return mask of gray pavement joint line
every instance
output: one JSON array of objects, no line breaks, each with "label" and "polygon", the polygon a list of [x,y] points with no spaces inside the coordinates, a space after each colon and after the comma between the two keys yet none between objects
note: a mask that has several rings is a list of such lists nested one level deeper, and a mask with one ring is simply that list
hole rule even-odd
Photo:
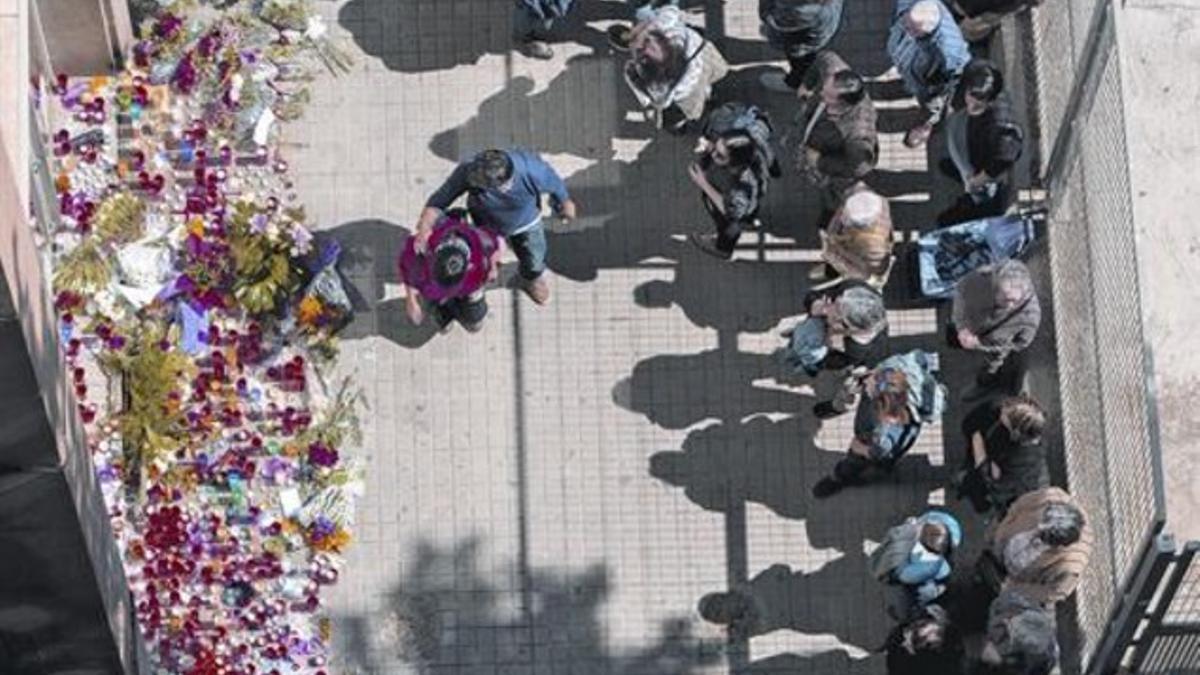
[{"label": "gray pavement joint line", "polygon": [[532,611],[532,596],[529,559],[528,496],[527,437],[525,414],[523,361],[523,346],[521,326],[521,291],[514,287],[511,291],[512,305],[514,416],[517,484],[518,554],[517,567],[522,617],[528,629],[533,630]]}]

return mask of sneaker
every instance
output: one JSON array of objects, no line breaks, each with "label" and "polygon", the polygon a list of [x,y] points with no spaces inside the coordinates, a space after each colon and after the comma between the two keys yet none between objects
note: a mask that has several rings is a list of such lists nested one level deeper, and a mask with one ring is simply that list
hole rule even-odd
[{"label": "sneaker", "polygon": [[732,257],[732,252],[726,252],[721,250],[716,247],[716,235],[706,235],[694,233],[689,236],[691,243],[705,253],[713,257],[723,260],[730,260]]},{"label": "sneaker", "polygon": [[841,415],[842,411],[837,410],[833,405],[831,401],[823,401],[813,406],[813,414],[819,419],[829,419]]},{"label": "sneaker", "polygon": [[911,149],[915,149],[925,145],[932,133],[933,129],[933,125],[927,122],[918,125],[910,129],[904,136],[903,142],[906,147]]},{"label": "sneaker", "polygon": [[607,29],[607,33],[609,45],[616,51],[621,52],[628,52],[630,49],[632,34],[632,30],[630,26],[619,24],[611,26]]},{"label": "sneaker", "polygon": [[522,53],[532,58],[543,60],[547,60],[552,58],[554,54],[553,50],[546,42],[539,40],[530,40],[520,44],[519,48]]},{"label": "sneaker", "polygon": [[548,284],[543,275],[533,280],[525,280],[522,285],[522,289],[537,305],[544,305],[549,301],[551,292]]},{"label": "sneaker", "polygon": [[839,492],[845,487],[844,484],[832,477],[827,476],[823,478],[813,487],[812,492],[813,496],[819,499],[827,498]]},{"label": "sneaker", "polygon": [[786,83],[786,77],[784,73],[777,71],[771,71],[761,75],[759,79],[762,86],[768,90],[777,93],[794,95],[797,90]]}]

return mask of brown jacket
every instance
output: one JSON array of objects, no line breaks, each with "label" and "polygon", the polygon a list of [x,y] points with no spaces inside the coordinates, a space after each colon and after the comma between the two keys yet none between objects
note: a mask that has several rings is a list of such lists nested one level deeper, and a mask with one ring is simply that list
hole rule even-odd
[{"label": "brown jacket", "polygon": [[[826,230],[822,232],[824,245],[823,259],[842,276],[872,282],[885,274],[889,265],[893,247],[893,226],[888,202],[884,198],[882,213],[868,227],[858,227],[847,224],[844,214],[844,207],[839,209],[832,218]],[[860,191],[870,189],[861,182],[846,193],[845,200]]]},{"label": "brown jacket", "polygon": [[[1047,608],[1070,596],[1074,591],[1088,563],[1094,542],[1094,537],[1089,518],[1085,511],[1084,524],[1079,540],[1067,547],[1054,547],[1044,552],[1023,570],[1015,574],[1008,574],[1002,587],[1014,590]],[[1067,502],[1079,507],[1068,493],[1057,487],[1048,487],[1023,495],[1012,503],[1005,518],[999,523],[989,538],[989,548],[996,559],[1003,562],[1006,548],[1013,537],[1021,533],[1034,531],[1038,528],[1044,508],[1053,502]]]},{"label": "brown jacket", "polygon": [[863,177],[873,170],[878,158],[878,149],[875,108],[869,96],[864,93],[863,99],[853,106],[836,113],[824,111],[805,139],[805,133],[816,115],[822,110],[820,92],[828,81],[840,72],[851,68],[837,53],[827,50],[819,53],[802,86],[813,93],[803,103],[796,121],[798,143],[796,160],[801,167],[811,174],[842,181],[852,181]]}]

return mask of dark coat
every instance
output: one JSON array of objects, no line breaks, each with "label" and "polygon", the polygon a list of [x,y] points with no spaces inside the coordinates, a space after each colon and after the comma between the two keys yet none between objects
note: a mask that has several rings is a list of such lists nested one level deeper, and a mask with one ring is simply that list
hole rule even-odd
[{"label": "dark coat", "polygon": [[1003,92],[992,102],[984,113],[969,117],[967,123],[967,135],[968,155],[971,165],[997,179],[1010,170],[1022,154],[1024,141],[1024,130],[1017,121],[1008,94]]},{"label": "dark coat", "polygon": [[1049,486],[1049,476],[1044,447],[1039,444],[1015,443],[1007,429],[1000,422],[1000,406],[998,402],[987,402],[976,407],[963,420],[962,429],[968,448],[975,433],[982,435],[988,461],[999,469],[1000,478],[993,478],[988,462],[976,470],[969,448],[966,459],[969,469],[962,492],[969,497],[977,510],[986,511],[993,507],[1003,513],[1012,502],[1023,494]]},{"label": "dark coat", "polygon": [[[805,144],[797,149],[799,166],[806,166],[825,176],[851,181],[861,178],[873,170],[878,160],[877,115],[871,98],[864,93],[863,99],[853,106],[837,114],[826,112],[815,125]],[[801,137],[821,104],[819,93],[826,83],[839,72],[850,69],[847,63],[832,50],[820,53],[805,78],[803,87],[815,93],[804,103],[798,118],[796,133]],[[805,152],[810,149],[817,151],[820,156],[814,167],[809,165]]]},{"label": "dark coat", "polygon": [[793,57],[799,57],[816,52],[828,45],[838,31],[843,11],[844,0],[759,0],[759,15],[763,25],[763,32],[772,46]]}]

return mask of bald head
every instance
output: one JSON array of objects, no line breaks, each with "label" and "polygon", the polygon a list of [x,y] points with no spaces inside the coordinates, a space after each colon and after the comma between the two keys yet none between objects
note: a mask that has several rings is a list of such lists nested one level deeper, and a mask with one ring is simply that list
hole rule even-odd
[{"label": "bald head", "polygon": [[937,27],[941,18],[941,8],[937,0],[919,0],[909,10],[905,18],[905,25],[908,32],[915,37],[923,37],[933,32]]},{"label": "bald head", "polygon": [[849,224],[858,227],[869,227],[881,216],[884,206],[884,201],[881,196],[869,190],[863,190],[850,195],[845,204],[845,216]]}]

